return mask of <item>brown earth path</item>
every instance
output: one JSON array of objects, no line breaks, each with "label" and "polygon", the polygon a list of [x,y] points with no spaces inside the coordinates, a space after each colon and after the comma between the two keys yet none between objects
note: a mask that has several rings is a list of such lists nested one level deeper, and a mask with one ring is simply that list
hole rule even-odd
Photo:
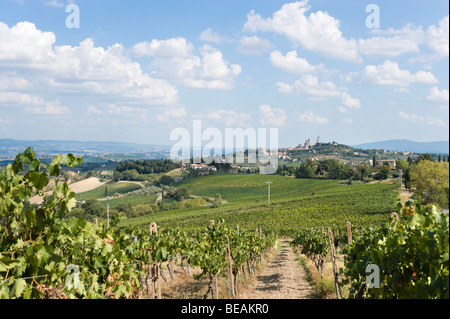
[{"label": "brown earth path", "polygon": [[288,239],[280,239],[280,249],[273,259],[269,261],[261,273],[257,276],[256,281],[249,288],[244,295],[238,298],[247,299],[310,299],[311,287],[307,281],[305,272],[296,260],[297,257],[290,246]]}]

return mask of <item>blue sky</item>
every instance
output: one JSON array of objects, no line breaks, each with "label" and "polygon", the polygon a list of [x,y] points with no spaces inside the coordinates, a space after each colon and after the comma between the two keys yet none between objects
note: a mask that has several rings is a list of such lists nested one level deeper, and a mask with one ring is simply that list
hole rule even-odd
[{"label": "blue sky", "polygon": [[[279,128],[279,146],[295,146],[309,138],[351,144],[398,138],[419,141],[448,140],[449,86],[449,9],[447,1],[356,1],[314,0],[293,2],[268,0],[224,1],[133,1],[0,0],[0,138],[115,141],[170,145],[170,131],[178,127],[192,128],[193,119],[201,119],[204,128]],[[75,3],[80,11],[80,28],[66,28],[66,5]],[[366,19],[371,13],[365,10],[370,3],[379,7],[379,28],[367,28]]]}]

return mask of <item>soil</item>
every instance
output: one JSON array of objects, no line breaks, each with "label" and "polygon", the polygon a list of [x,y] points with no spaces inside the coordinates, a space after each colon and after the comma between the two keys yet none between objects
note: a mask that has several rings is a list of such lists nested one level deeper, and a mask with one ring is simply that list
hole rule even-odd
[{"label": "soil", "polygon": [[296,260],[297,256],[293,251],[289,244],[289,240],[284,239],[280,241],[280,249],[277,255],[271,260],[267,264],[260,274],[258,274],[254,283],[253,282],[243,295],[238,298],[242,299],[311,299],[310,294],[312,289],[310,285],[307,281],[305,272]]},{"label": "soil", "polygon": [[[76,194],[85,192],[90,190],[95,189],[106,183],[107,182],[100,182],[100,180],[96,177],[92,177],[81,181],[69,184],[70,190],[76,193]],[[41,204],[43,201],[43,197],[39,196],[36,195],[29,200],[31,204]],[[53,191],[48,191],[50,192],[45,192],[46,195],[51,195]]]}]

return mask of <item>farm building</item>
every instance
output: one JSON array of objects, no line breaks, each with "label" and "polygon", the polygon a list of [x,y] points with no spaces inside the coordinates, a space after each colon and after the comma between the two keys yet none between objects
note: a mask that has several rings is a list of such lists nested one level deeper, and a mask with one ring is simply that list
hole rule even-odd
[{"label": "farm building", "polygon": [[210,166],[206,164],[202,163],[203,164],[190,164],[190,169],[198,170],[217,171],[217,168],[214,166]]},{"label": "farm building", "polygon": [[376,162],[376,167],[378,167],[384,164],[384,163],[388,163],[391,169],[391,170],[395,170],[396,168],[396,161],[394,160],[380,160]]}]

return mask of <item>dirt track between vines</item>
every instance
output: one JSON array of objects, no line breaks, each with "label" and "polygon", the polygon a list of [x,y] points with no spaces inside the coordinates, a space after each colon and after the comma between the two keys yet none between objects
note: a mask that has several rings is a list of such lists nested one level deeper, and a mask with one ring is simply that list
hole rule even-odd
[{"label": "dirt track between vines", "polygon": [[278,252],[268,263],[259,275],[257,275],[256,280],[249,288],[244,295],[238,298],[247,299],[310,299],[311,285],[307,282],[305,272],[296,260],[296,256],[289,244],[289,240],[284,239],[279,243],[280,249]]}]

